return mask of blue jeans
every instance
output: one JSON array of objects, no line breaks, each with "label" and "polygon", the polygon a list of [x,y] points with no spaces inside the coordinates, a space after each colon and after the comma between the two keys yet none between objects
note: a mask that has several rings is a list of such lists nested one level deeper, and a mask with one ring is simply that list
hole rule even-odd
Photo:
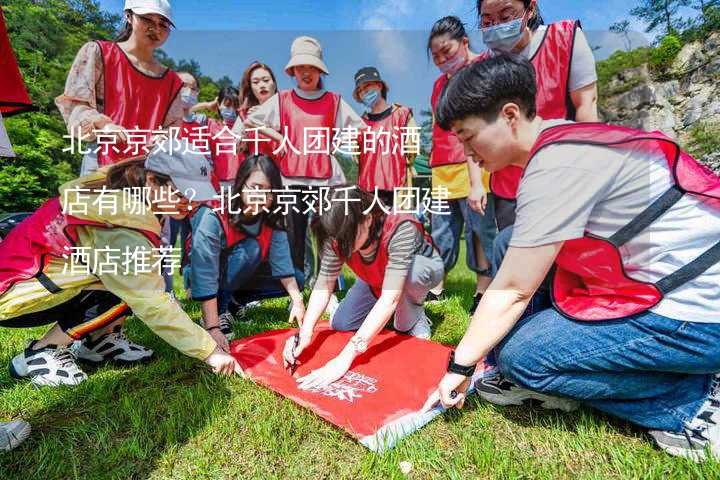
[{"label": "blue jeans", "polygon": [[479,238],[488,261],[491,259],[493,243],[496,233],[494,218],[494,197],[489,193],[487,209],[484,216],[469,207],[466,198],[446,201],[449,211],[444,214],[431,214],[431,234],[433,241],[437,247],[443,260],[446,274],[452,270],[456,263],[459,255],[459,244],[464,226],[465,232],[466,254],[467,266],[471,271],[484,274],[485,270],[479,267],[474,243],[473,235]]},{"label": "blue jeans", "polygon": [[708,396],[713,373],[720,371],[720,324],[708,324],[679,321],[648,312],[617,321],[583,322],[570,320],[553,309],[546,309],[520,321],[499,345],[498,364],[503,374],[520,385],[539,392],[577,399],[597,409],[647,428],[679,432],[696,414]]}]

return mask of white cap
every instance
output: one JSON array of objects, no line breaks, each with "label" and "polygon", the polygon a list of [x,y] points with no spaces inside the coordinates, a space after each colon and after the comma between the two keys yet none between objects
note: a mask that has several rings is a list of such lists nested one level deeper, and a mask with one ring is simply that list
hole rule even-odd
[{"label": "white cap", "polygon": [[174,26],[172,15],[172,9],[168,0],[126,0],[125,3],[124,10],[131,10],[135,13],[140,15],[151,14],[158,14],[163,16]]}]

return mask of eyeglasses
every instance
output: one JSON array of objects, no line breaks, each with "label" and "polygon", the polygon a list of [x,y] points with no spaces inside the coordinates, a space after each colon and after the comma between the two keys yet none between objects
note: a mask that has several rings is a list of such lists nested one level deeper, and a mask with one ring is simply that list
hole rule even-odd
[{"label": "eyeglasses", "polygon": [[154,20],[147,16],[134,13],[133,15],[139,18],[146,28],[151,28],[161,30],[165,32],[169,32],[172,26],[169,22],[164,20],[160,20],[159,22],[155,22]]},{"label": "eyeglasses", "polygon": [[488,28],[513,21],[523,17],[528,10],[517,11],[512,9],[506,9],[498,15],[498,17],[493,19],[488,15],[483,15],[481,19],[481,28]]}]

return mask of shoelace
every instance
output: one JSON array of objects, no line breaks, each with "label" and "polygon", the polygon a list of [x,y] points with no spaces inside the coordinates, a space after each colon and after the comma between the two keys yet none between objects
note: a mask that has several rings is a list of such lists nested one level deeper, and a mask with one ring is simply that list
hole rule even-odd
[{"label": "shoelace", "polygon": [[53,358],[63,367],[68,367],[77,368],[76,361],[76,357],[75,353],[67,348],[57,348],[53,354]]}]

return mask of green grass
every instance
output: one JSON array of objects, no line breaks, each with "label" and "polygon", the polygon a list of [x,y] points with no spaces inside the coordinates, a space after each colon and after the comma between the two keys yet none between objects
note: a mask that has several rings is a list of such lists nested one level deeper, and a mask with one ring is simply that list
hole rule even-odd
[{"label": "green grass", "polygon": [[[341,479],[348,478],[403,478],[398,463],[408,460],[414,466],[407,478],[492,478],[497,479],[556,478],[720,478],[720,464],[697,465],[682,459],[672,458],[656,449],[642,430],[589,409],[570,414],[550,412],[534,407],[497,407],[474,398],[468,401],[464,410],[443,415],[384,455],[373,454],[337,429],[292,402],[240,378],[222,378],[212,375],[202,364],[182,356],[158,339],[139,320],[128,321],[129,337],[156,350],[157,359],[149,364],[128,368],[106,366],[91,372],[89,379],[77,388],[35,389],[29,383],[12,381],[5,367],[0,372],[0,417],[23,417],[33,425],[33,436],[18,449],[0,456],[0,480],[14,479],[265,478]],[[454,295],[444,303],[427,307],[434,324],[434,340],[456,343],[463,335],[474,286],[473,275],[461,264],[450,275],[447,288]],[[286,300],[268,301],[250,312],[251,321],[236,324],[238,333],[248,335],[269,329],[286,327]],[[37,338],[44,330],[0,329],[0,363],[6,365],[30,338]],[[186,304],[194,319],[200,316],[197,304]]]}]

